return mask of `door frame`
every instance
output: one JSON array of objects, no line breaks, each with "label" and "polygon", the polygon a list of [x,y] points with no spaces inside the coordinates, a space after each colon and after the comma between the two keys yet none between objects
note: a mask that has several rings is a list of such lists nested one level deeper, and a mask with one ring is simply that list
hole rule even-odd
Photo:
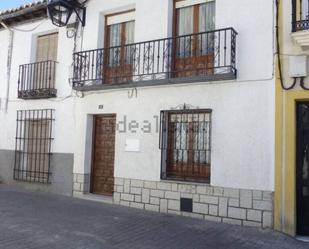
[{"label": "door frame", "polygon": [[[296,180],[295,178],[296,184],[295,186],[296,190],[296,234],[299,235],[305,236],[309,236],[309,234],[302,234],[302,233],[303,228],[299,227],[300,215],[300,211],[301,213],[300,204],[302,203],[301,199],[300,192],[299,192],[302,185],[300,185],[301,177],[301,162],[302,160],[300,156],[301,152],[300,141],[299,143],[301,127],[299,116],[299,106],[302,104],[307,104],[309,107],[309,101],[299,101],[297,102],[296,103],[296,166]],[[309,227],[309,223],[308,221],[308,225]]]},{"label": "door frame", "polygon": [[[95,139],[97,131],[96,130],[96,119],[100,117],[110,117],[115,118],[116,122],[117,120],[117,116],[115,113],[111,113],[109,114],[97,114],[93,115],[92,122],[93,122],[92,127],[92,147],[91,158],[90,183],[90,193],[95,194],[97,194],[93,192],[93,187],[94,181],[93,176],[94,178],[94,167],[95,149]],[[115,136],[116,134],[116,130],[117,124],[115,124]],[[114,170],[115,168],[115,161],[114,163]],[[116,151],[116,147],[115,145],[115,149]],[[115,177],[114,175],[113,177]],[[115,138],[116,140],[116,137]],[[115,151],[114,152],[115,154]]]}]

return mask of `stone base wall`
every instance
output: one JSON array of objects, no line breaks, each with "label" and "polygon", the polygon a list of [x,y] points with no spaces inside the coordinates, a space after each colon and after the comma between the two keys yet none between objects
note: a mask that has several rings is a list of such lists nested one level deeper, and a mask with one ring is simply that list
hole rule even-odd
[{"label": "stone base wall", "polygon": [[[116,178],[114,190],[114,203],[130,207],[165,213],[175,214],[219,222],[248,226],[267,228],[273,228],[273,192],[262,191],[258,190],[233,189],[227,188],[215,187],[204,184],[173,182],[168,181],[160,182],[145,181],[129,179]],[[190,198],[193,202],[193,212],[180,212],[180,198]]]},{"label": "stone base wall", "polygon": [[20,181],[16,181],[13,176],[14,170],[15,155],[15,151],[11,150],[0,150],[0,182],[7,185],[15,186],[34,191],[38,191],[64,195],[68,196],[72,196],[73,184],[73,174],[72,176],[74,161],[74,155],[67,153],[52,153],[51,157],[50,170],[51,174],[50,179],[50,184],[42,184],[34,182]]},{"label": "stone base wall", "polygon": [[73,176],[73,195],[80,194],[82,194],[89,193],[90,189],[90,174],[84,174],[74,173]]}]

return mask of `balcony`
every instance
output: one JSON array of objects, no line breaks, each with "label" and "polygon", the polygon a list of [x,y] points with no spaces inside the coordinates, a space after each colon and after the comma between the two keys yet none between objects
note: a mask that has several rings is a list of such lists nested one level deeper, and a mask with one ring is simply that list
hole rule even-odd
[{"label": "balcony", "polygon": [[18,92],[18,98],[23,99],[33,99],[52,98],[57,96],[57,91],[55,88],[55,84],[56,66],[57,62],[53,61],[43,61],[41,62],[32,63],[28,64],[20,65],[19,69]]},{"label": "balcony", "polygon": [[309,27],[309,1],[305,0],[307,1],[292,0],[292,37],[296,43],[304,49],[305,49],[309,48],[309,31],[308,33]]},{"label": "balcony", "polygon": [[236,65],[236,40],[237,32],[232,28],[226,28],[207,32],[163,39],[141,42],[118,47],[114,47],[78,52],[74,54],[73,78],[72,79],[74,89],[79,90],[93,90],[123,86],[134,86],[176,83],[184,83],[200,81],[209,81],[235,79],[237,74]]}]

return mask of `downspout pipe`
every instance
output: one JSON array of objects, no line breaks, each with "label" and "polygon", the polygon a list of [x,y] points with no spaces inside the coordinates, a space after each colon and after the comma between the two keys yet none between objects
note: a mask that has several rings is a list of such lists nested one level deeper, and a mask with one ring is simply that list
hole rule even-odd
[{"label": "downspout pipe", "polygon": [[8,109],[9,96],[10,88],[11,73],[12,61],[13,46],[14,36],[14,31],[7,26],[4,22],[4,21],[0,19],[0,23],[9,33],[9,43],[8,47],[7,66],[7,78],[5,95],[4,102],[4,109],[6,113]]}]

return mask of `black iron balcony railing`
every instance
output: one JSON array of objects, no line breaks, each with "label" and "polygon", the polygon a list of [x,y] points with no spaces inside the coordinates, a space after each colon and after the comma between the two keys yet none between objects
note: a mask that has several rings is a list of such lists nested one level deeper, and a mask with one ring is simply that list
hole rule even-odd
[{"label": "black iron balcony railing", "polygon": [[309,0],[292,0],[292,32],[300,31],[309,29]]},{"label": "black iron balcony railing", "polygon": [[232,28],[226,28],[207,32],[163,39],[136,43],[123,46],[100,49],[78,52],[74,54],[73,85],[75,89],[99,88],[103,85],[126,83],[138,83],[140,82],[169,80],[182,78],[189,79],[211,80],[230,79],[236,78],[236,40],[237,32]]},{"label": "black iron balcony railing", "polygon": [[50,61],[45,61],[28,64],[20,65],[19,69],[18,92],[18,98],[24,99],[28,99],[49,98],[56,97],[58,91],[55,89],[56,67],[57,62],[48,60]]}]

